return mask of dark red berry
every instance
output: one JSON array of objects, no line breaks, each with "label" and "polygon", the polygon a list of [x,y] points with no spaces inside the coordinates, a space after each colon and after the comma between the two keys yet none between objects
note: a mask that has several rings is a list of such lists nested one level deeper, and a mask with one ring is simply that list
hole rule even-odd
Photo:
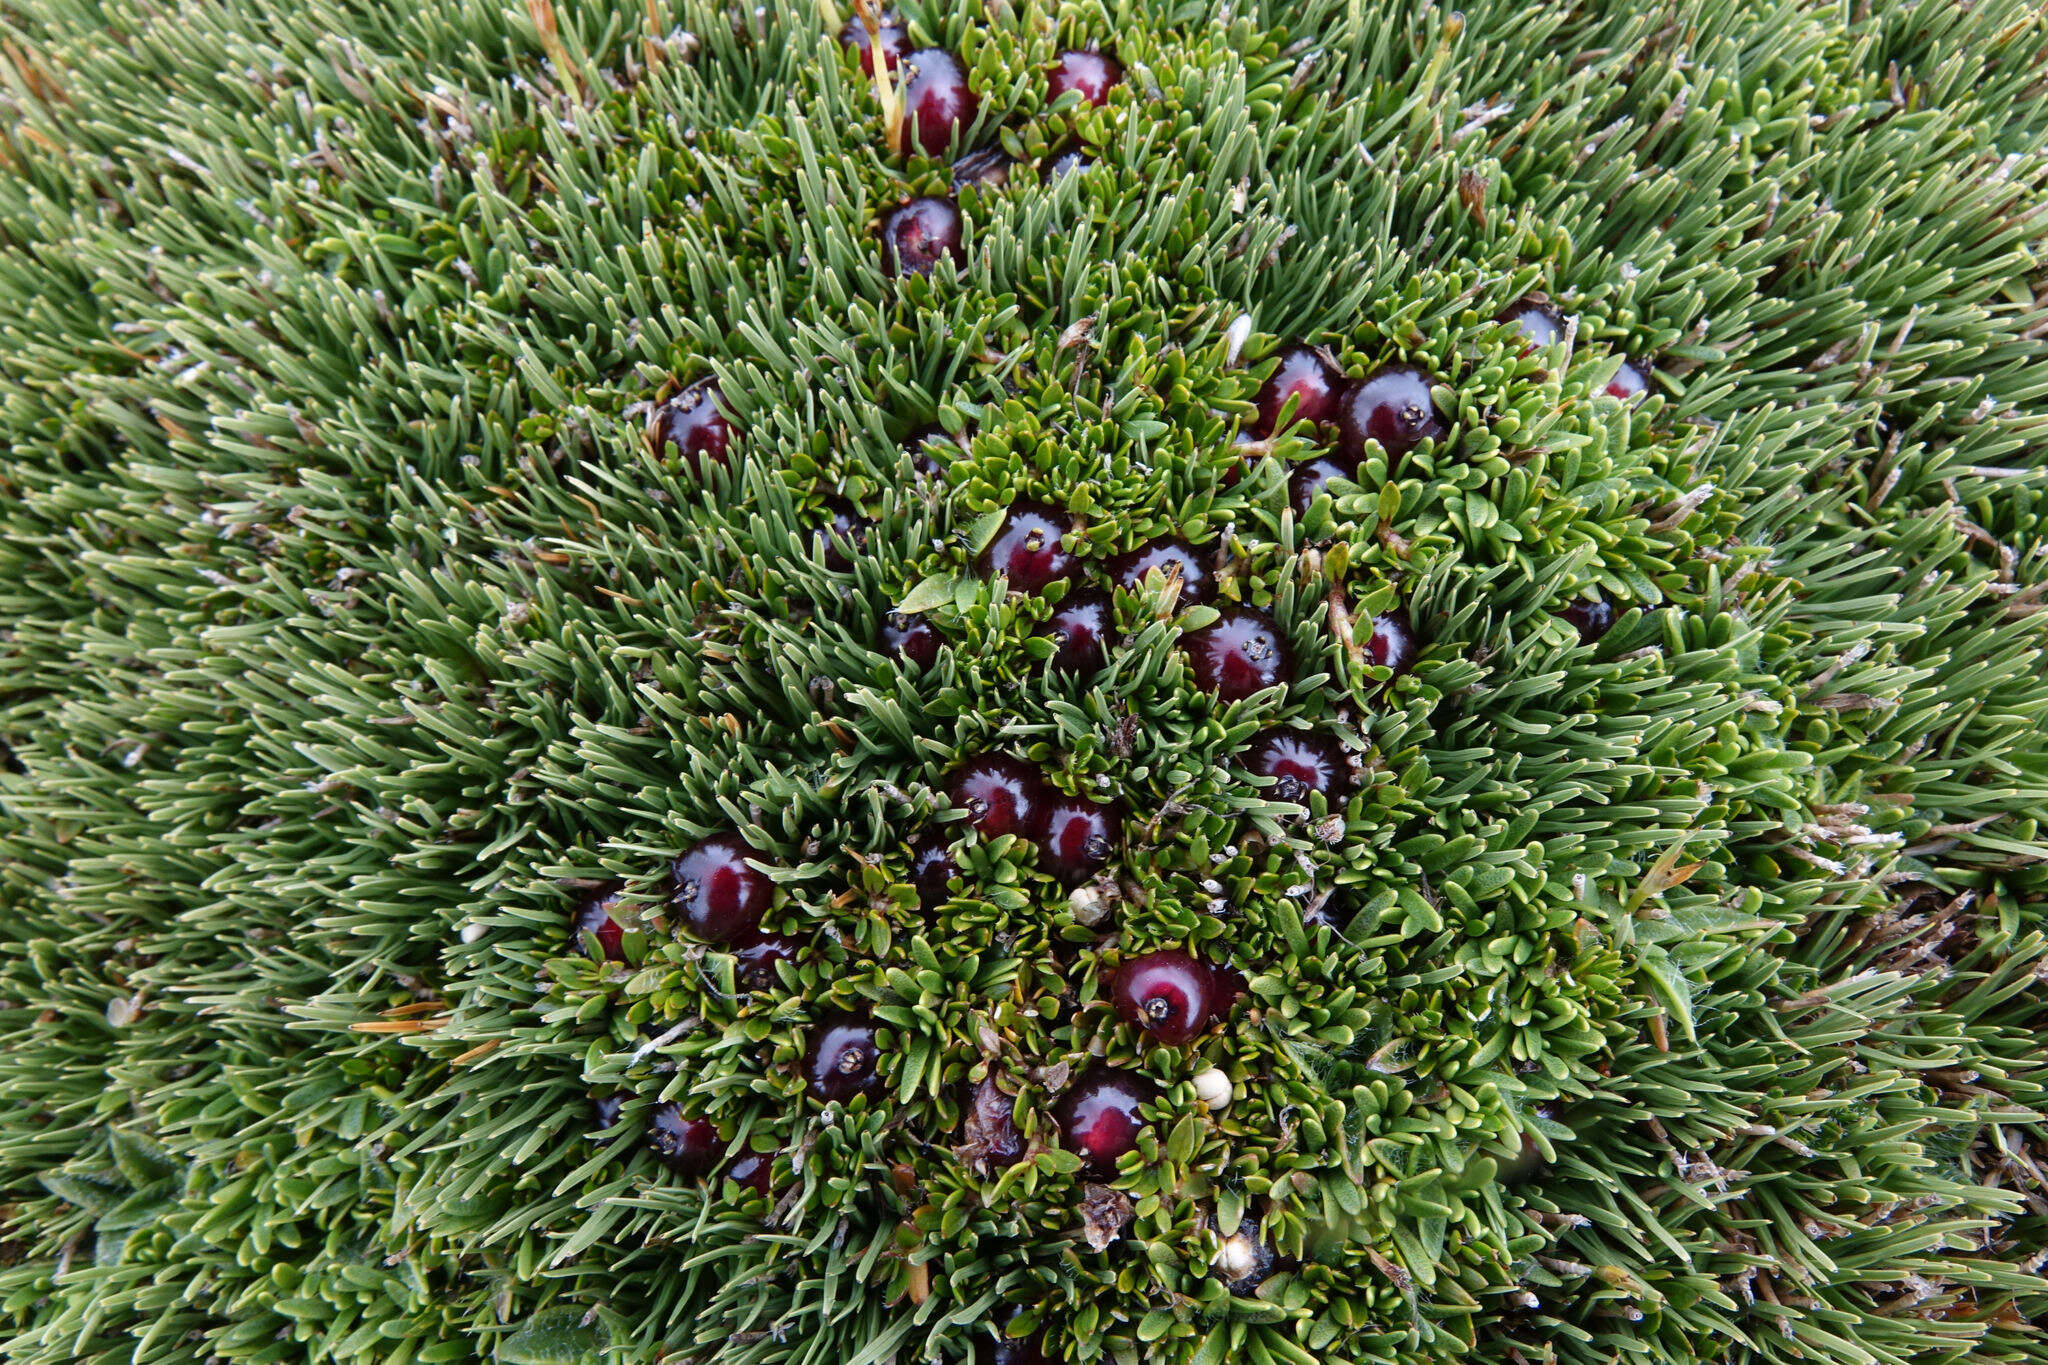
[{"label": "dark red berry", "polygon": [[1440,439],[1449,431],[1431,393],[1432,378],[1423,370],[1408,364],[1392,364],[1380,367],[1348,388],[1340,399],[1338,415],[1339,451],[1354,460],[1363,457],[1367,440],[1376,441],[1390,457],[1405,454],[1426,439]]},{"label": "dark red berry", "polygon": [[1194,548],[1177,539],[1163,538],[1111,559],[1106,566],[1114,582],[1126,590],[1137,591],[1144,586],[1147,575],[1156,572],[1164,579],[1178,577],[1180,584],[1178,602],[1183,607],[1203,604],[1214,594],[1214,575],[1207,562]]},{"label": "dark red berry", "polygon": [[879,1088],[877,1029],[870,1023],[845,1014],[820,1021],[813,1029],[813,1040],[806,1056],[804,1073],[809,1091],[816,1098],[827,1101],[846,1101]]},{"label": "dark red berry", "polygon": [[990,1078],[982,1081],[974,1089],[966,1119],[966,1137],[972,1156],[978,1158],[984,1170],[993,1171],[1004,1169],[1016,1163],[1024,1153],[1024,1142],[1015,1122],[1013,1099]]},{"label": "dark red berry", "polygon": [[1069,143],[1051,153],[1041,168],[1041,183],[1049,184],[1069,174],[1086,168],[1092,161],[1078,145]]},{"label": "dark red berry", "polygon": [[572,935],[580,942],[582,934],[586,932],[594,934],[603,960],[622,961],[623,926],[611,915],[620,898],[620,893],[615,890],[594,895],[578,903],[572,911]]},{"label": "dark red berry", "polygon": [[1277,367],[1261,387],[1255,400],[1259,413],[1256,431],[1259,436],[1270,436],[1277,430],[1283,409],[1290,398],[1295,400],[1294,421],[1317,425],[1330,420],[1337,410],[1341,378],[1312,348],[1297,344],[1284,348],[1279,354]]},{"label": "dark red berry", "polygon": [[1311,793],[1320,793],[1333,803],[1351,787],[1350,766],[1342,746],[1330,736],[1312,731],[1272,729],[1254,736],[1246,750],[1245,766],[1253,774],[1277,779],[1267,790],[1273,799],[1305,805]]},{"label": "dark red berry", "polygon": [[798,939],[779,934],[759,933],[734,947],[737,974],[743,982],[755,987],[772,984],[780,978],[776,964],[795,961],[802,945]]},{"label": "dark red berry", "polygon": [[1181,643],[1189,658],[1195,686],[1225,701],[1241,700],[1263,689],[1292,680],[1293,670],[1292,652],[1275,622],[1263,612],[1246,606],[1225,608],[1219,620],[1210,626],[1184,634]]},{"label": "dark red berry", "polygon": [[981,570],[985,576],[1007,575],[1011,591],[1032,592],[1056,580],[1067,578],[1074,566],[1074,557],[1065,547],[1064,538],[1073,528],[1073,519],[1066,513],[1038,502],[1018,501],[1011,506],[998,533],[978,557]]},{"label": "dark red berry", "polygon": [[773,1154],[747,1152],[742,1154],[726,1169],[725,1176],[728,1181],[766,1197],[772,1195]]},{"label": "dark red berry", "polygon": [[651,1112],[646,1135],[647,1146],[661,1163],[679,1174],[694,1177],[708,1173],[723,1153],[724,1145],[714,1124],[705,1119],[687,1116],[676,1102],[664,1102]]},{"label": "dark red berry", "polygon": [[[885,13],[878,16],[880,47],[889,68],[893,69],[908,51],[908,38],[897,17]],[[840,40],[843,45],[857,52],[863,72],[871,77],[874,73],[874,55],[869,32],[857,14],[841,29]]]},{"label": "dark red berry", "polygon": [[591,1126],[594,1131],[607,1131],[617,1126],[628,1096],[620,1093],[599,1096],[593,1095],[590,1100]]},{"label": "dark red berry", "polygon": [[926,836],[913,847],[911,855],[911,879],[917,890],[920,909],[928,913],[946,902],[953,895],[950,883],[963,875],[945,841],[937,836]]},{"label": "dark red berry", "polygon": [[1037,831],[1048,796],[1039,769],[1021,760],[1001,754],[981,754],[962,763],[949,778],[947,792],[952,805],[966,809],[970,824],[987,840],[1013,833],[1028,837]]},{"label": "dark red berry", "polygon": [[1561,314],[1550,305],[1534,300],[1524,300],[1502,314],[1499,320],[1517,329],[1529,344],[1537,348],[1547,347],[1560,341],[1564,335],[1565,323]]},{"label": "dark red berry", "polygon": [[1039,633],[1054,640],[1056,648],[1047,665],[1056,671],[1093,676],[1105,662],[1107,648],[1116,638],[1113,604],[1108,594],[1095,589],[1082,589],[1070,593],[1061,601]]},{"label": "dark red berry", "polygon": [[903,137],[933,157],[944,155],[957,129],[962,129],[973,120],[978,109],[978,98],[970,88],[965,70],[951,53],[939,48],[926,48],[910,53],[906,60],[907,78],[903,86],[904,114]]},{"label": "dark red berry", "polygon": [[658,408],[654,420],[653,435],[656,454],[664,454],[664,447],[671,447],[684,462],[701,475],[710,463],[724,465],[727,461],[732,431],[717,384],[707,380],[685,389]]},{"label": "dark red berry", "polygon": [[901,659],[920,668],[928,668],[935,662],[943,638],[924,616],[909,616],[891,611],[885,618],[880,633],[881,652]]},{"label": "dark red berry", "polygon": [[996,189],[1006,186],[1014,161],[1008,154],[996,148],[988,148],[967,153],[954,162],[952,169],[952,187],[956,195],[971,185],[987,189]]},{"label": "dark red berry", "polygon": [[706,839],[678,858],[674,864],[672,905],[690,930],[701,938],[727,944],[749,941],[758,934],[761,916],[769,908],[774,886],[766,875],[748,865],[747,858],[760,856],[733,836],[721,835]]},{"label": "dark red berry", "polygon": [[1340,457],[1323,454],[1295,466],[1290,474],[1289,483],[1290,501],[1298,516],[1305,516],[1332,479],[1355,479],[1357,472],[1356,465]]},{"label": "dark red berry", "polygon": [[824,561],[827,568],[840,573],[852,568],[852,556],[866,546],[868,533],[872,523],[860,516],[852,504],[844,499],[835,497],[827,500],[824,506],[825,520],[819,536],[825,543]]},{"label": "dark red berry", "polygon": [[1367,647],[1368,657],[1373,665],[1388,667],[1396,678],[1412,669],[1418,653],[1415,637],[1406,617],[1397,613],[1388,613],[1374,619]]},{"label": "dark red berry", "polygon": [[1079,92],[1083,103],[1099,107],[1106,102],[1109,90],[1122,81],[1122,66],[1114,59],[1096,51],[1069,50],[1060,54],[1048,78],[1047,103],[1051,103],[1070,92]]},{"label": "dark red berry", "polygon": [[1063,1147],[1082,1157],[1085,1168],[1095,1175],[1112,1175],[1119,1158],[1136,1148],[1136,1137],[1144,1122],[1139,1113],[1140,1106],[1153,1102],[1160,1094],[1157,1084],[1143,1074],[1098,1067],[1083,1074],[1054,1106],[1053,1115],[1061,1130]]},{"label": "dark red berry", "polygon": [[1078,884],[1098,872],[1112,853],[1120,834],[1123,811],[1120,802],[1097,803],[1081,798],[1054,794],[1045,806],[1039,841],[1042,867],[1068,885]]},{"label": "dark red berry", "polygon": [[1110,1001],[1121,1018],[1145,1030],[1162,1043],[1176,1046],[1187,1042],[1208,1026],[1214,1016],[1215,994],[1214,975],[1204,963],[1179,950],[1160,950],[1126,961],[1113,980]]},{"label": "dark red berry", "polygon": [[885,262],[894,275],[927,275],[942,258],[961,261],[962,225],[956,205],[948,198],[926,196],[914,198],[892,210],[884,219],[882,229]]},{"label": "dark red berry", "polygon": [[1648,387],[1648,376],[1636,362],[1625,359],[1616,372],[1607,382],[1604,392],[1610,396],[1620,399],[1627,400],[1645,392]]},{"label": "dark red berry", "polygon": [[1606,634],[1617,621],[1616,607],[1604,597],[1577,598],[1557,614],[1575,628],[1582,643],[1591,644]]}]

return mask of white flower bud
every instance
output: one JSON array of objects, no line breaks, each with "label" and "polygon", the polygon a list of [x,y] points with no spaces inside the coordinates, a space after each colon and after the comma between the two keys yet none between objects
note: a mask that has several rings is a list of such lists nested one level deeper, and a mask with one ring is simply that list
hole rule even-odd
[{"label": "white flower bud", "polygon": [[1211,1112],[1219,1112],[1228,1107],[1233,1095],[1232,1085],[1227,1075],[1221,1069],[1210,1067],[1196,1074],[1192,1080],[1197,1096]]}]

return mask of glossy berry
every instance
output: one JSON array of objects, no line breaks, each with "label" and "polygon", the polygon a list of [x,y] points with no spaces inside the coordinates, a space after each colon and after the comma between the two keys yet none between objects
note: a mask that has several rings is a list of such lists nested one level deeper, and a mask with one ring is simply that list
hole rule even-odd
[{"label": "glossy berry", "polygon": [[1156,573],[1163,579],[1179,578],[1178,604],[1183,607],[1204,604],[1213,595],[1215,579],[1207,561],[1195,548],[1178,539],[1162,538],[1109,560],[1107,567],[1114,582],[1122,588],[1135,592],[1144,587],[1148,575]]},{"label": "glossy berry", "polygon": [[1367,441],[1376,441],[1391,458],[1403,455],[1426,439],[1441,439],[1449,430],[1431,394],[1431,377],[1421,369],[1407,364],[1390,364],[1377,369],[1348,388],[1340,399],[1337,418],[1340,452],[1355,460],[1363,457]]},{"label": "glossy berry", "polygon": [[1085,799],[1054,794],[1044,807],[1039,840],[1041,866],[1064,883],[1073,886],[1094,875],[1106,863],[1120,835],[1123,811],[1120,802],[1097,803]]},{"label": "glossy berry", "polygon": [[1563,338],[1565,327],[1564,317],[1550,305],[1534,300],[1523,300],[1502,314],[1499,320],[1518,330],[1529,345],[1540,348],[1554,345]]},{"label": "glossy berry", "polygon": [[772,1177],[773,1155],[745,1151],[725,1170],[725,1176],[728,1181],[766,1197],[772,1196]]},{"label": "glossy berry", "polygon": [[1372,665],[1388,667],[1396,678],[1412,669],[1418,652],[1415,636],[1405,616],[1389,612],[1374,619],[1367,647],[1367,654]]},{"label": "glossy berry", "polygon": [[1070,92],[1079,92],[1083,103],[1098,107],[1105,103],[1110,89],[1121,82],[1123,73],[1121,65],[1115,59],[1094,51],[1070,50],[1060,54],[1047,82],[1047,104]]},{"label": "glossy berry", "polygon": [[794,962],[802,945],[798,939],[778,934],[758,933],[733,947],[737,974],[742,981],[751,986],[769,985],[779,980],[777,963]]},{"label": "glossy berry", "polygon": [[1290,502],[1298,516],[1305,516],[1313,505],[1316,498],[1325,492],[1330,481],[1339,478],[1348,480],[1355,479],[1357,472],[1356,465],[1338,456],[1318,456],[1293,467],[1289,479]]},{"label": "glossy berry", "polygon": [[1331,736],[1313,731],[1271,729],[1254,736],[1246,748],[1245,765],[1252,774],[1276,779],[1266,790],[1271,799],[1305,805],[1310,794],[1319,793],[1332,803],[1351,789],[1350,766],[1342,746]]},{"label": "glossy berry", "polygon": [[1317,425],[1332,419],[1337,410],[1341,378],[1312,348],[1298,344],[1285,347],[1279,354],[1277,367],[1258,392],[1255,400],[1258,410],[1257,435],[1270,436],[1277,430],[1282,412],[1290,398],[1296,402],[1292,421]]},{"label": "glossy berry", "polygon": [[672,904],[685,924],[696,936],[715,942],[731,944],[748,941],[758,935],[761,916],[768,909],[773,893],[772,881],[745,861],[759,855],[732,836],[721,835],[706,839],[678,858],[674,864]]},{"label": "glossy berry", "polygon": [[1215,979],[1209,967],[1185,952],[1169,949],[1152,952],[1125,962],[1113,979],[1110,1001],[1120,1017],[1146,1031],[1166,1045],[1183,1045],[1207,1027],[1215,1015]]},{"label": "glossy berry", "polygon": [[946,791],[952,804],[967,810],[970,824],[987,840],[1010,834],[1029,836],[1037,831],[1048,798],[1039,769],[1024,761],[1001,754],[983,754],[965,761],[951,773]]},{"label": "glossy berry", "polygon": [[1065,547],[1064,538],[1074,526],[1070,515],[1044,504],[1022,501],[1012,504],[996,536],[980,554],[978,563],[984,576],[1006,575],[1012,591],[1030,592],[1068,576],[1074,568],[1075,558]]},{"label": "glossy berry", "polygon": [[936,660],[943,638],[924,616],[910,616],[890,611],[882,624],[879,643],[881,652],[920,668],[929,668]]},{"label": "glossy berry", "polygon": [[687,1116],[676,1102],[666,1102],[657,1106],[651,1113],[646,1134],[646,1144],[660,1162],[671,1170],[686,1176],[700,1176],[709,1172],[723,1153],[724,1145],[714,1124],[705,1119]]},{"label": "glossy berry", "polygon": [[1606,634],[1616,622],[1618,614],[1614,604],[1603,597],[1575,599],[1557,614],[1576,630],[1582,644],[1591,644]]},{"label": "glossy berry", "polygon": [[599,1096],[594,1094],[590,1100],[591,1128],[595,1131],[608,1131],[618,1124],[628,1097],[623,1092]]},{"label": "glossy berry", "polygon": [[944,841],[936,836],[926,836],[912,848],[910,868],[911,880],[917,890],[920,909],[928,913],[946,902],[953,895],[949,883],[961,877],[961,870]]},{"label": "glossy berry", "polygon": [[1225,608],[1219,620],[1207,627],[1183,635],[1181,643],[1189,658],[1194,684],[1202,691],[1213,693],[1222,701],[1240,700],[1266,688],[1292,680],[1294,663],[1287,642],[1272,618],[1253,608],[1238,606]]},{"label": "glossy berry", "polygon": [[906,60],[907,78],[903,86],[904,114],[903,137],[933,157],[945,154],[956,129],[962,129],[973,120],[978,109],[978,98],[970,88],[965,71],[951,53],[939,48],[924,48],[911,53]]},{"label": "glossy berry", "polygon": [[1633,361],[1625,359],[1606,385],[1603,392],[1618,399],[1627,400],[1645,392],[1648,387],[1648,377],[1644,370]]},{"label": "glossy berry", "polygon": [[1070,593],[1061,601],[1039,633],[1052,639],[1057,647],[1046,665],[1052,670],[1086,676],[1096,674],[1105,661],[1107,648],[1116,638],[1113,604],[1108,594],[1096,589],[1082,589]]},{"label": "glossy berry", "polygon": [[685,389],[658,408],[654,419],[653,436],[656,453],[662,455],[669,446],[691,468],[701,475],[709,464],[726,464],[733,432],[717,385],[707,380]]},{"label": "glossy berry", "polygon": [[872,523],[860,516],[852,504],[841,498],[834,497],[827,500],[823,509],[823,525],[819,534],[825,545],[824,560],[827,569],[844,573],[852,567],[853,555],[864,549]]},{"label": "glossy berry", "polygon": [[962,224],[956,205],[948,198],[925,196],[912,199],[890,211],[883,221],[882,233],[884,261],[893,275],[928,275],[941,259],[962,260]]},{"label": "glossy berry", "polygon": [[1041,168],[1041,183],[1050,184],[1071,173],[1084,169],[1091,164],[1091,160],[1078,145],[1069,143],[1051,153]]},{"label": "glossy berry", "polygon": [[1136,1148],[1136,1137],[1144,1122],[1139,1113],[1140,1106],[1156,1101],[1160,1091],[1150,1077],[1099,1066],[1083,1074],[1054,1106],[1053,1115],[1061,1130],[1063,1147],[1081,1157],[1087,1170],[1098,1176],[1114,1174],[1118,1159]]},{"label": "glossy berry", "polygon": [[971,185],[987,189],[998,189],[1007,185],[1011,169],[1015,163],[1008,154],[997,148],[986,148],[967,153],[954,162],[952,168],[952,187],[956,195]]},{"label": "glossy berry", "polygon": [[990,1078],[979,1083],[973,1091],[968,1118],[968,1134],[978,1147],[985,1170],[998,1171],[1015,1164],[1024,1154],[1024,1141],[1015,1123],[1013,1100]]},{"label": "glossy berry", "polygon": [[623,926],[610,913],[621,898],[616,890],[590,896],[577,904],[572,911],[571,924],[572,935],[580,948],[582,935],[586,932],[594,934],[603,960],[622,961]]},{"label": "glossy berry", "polygon": [[842,1014],[814,1025],[813,1038],[803,1065],[808,1091],[819,1100],[844,1102],[879,1088],[877,1031],[873,1024]]},{"label": "glossy berry", "polygon": [[[889,68],[893,70],[909,50],[908,37],[897,16],[884,13],[878,17],[879,45]],[[842,45],[857,52],[863,72],[871,77],[874,73],[874,53],[869,32],[857,14],[842,27],[840,38]]]}]

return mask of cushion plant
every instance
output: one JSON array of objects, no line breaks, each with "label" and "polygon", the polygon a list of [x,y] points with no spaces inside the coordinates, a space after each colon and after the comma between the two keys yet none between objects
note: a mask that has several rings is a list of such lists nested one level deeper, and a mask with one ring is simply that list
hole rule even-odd
[{"label": "cushion plant", "polygon": [[2042,1361],[2048,1251],[2047,871],[2048,23],[2030,0],[1336,0],[753,2],[17,0],[0,19],[0,761],[0,1357],[12,1362],[1082,1362],[1643,1365]]}]

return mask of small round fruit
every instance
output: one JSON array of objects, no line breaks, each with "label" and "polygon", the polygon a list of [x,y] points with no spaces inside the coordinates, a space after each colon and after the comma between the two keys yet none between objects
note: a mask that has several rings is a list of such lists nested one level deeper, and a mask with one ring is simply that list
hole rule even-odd
[{"label": "small round fruit", "polygon": [[1161,1043],[1177,1046],[1189,1041],[1209,1025],[1215,1014],[1215,985],[1210,967],[1183,951],[1167,949],[1145,954],[1124,963],[1113,980],[1110,999],[1119,1017],[1147,1031]]},{"label": "small round fruit", "polygon": [[910,869],[912,882],[917,890],[920,910],[928,913],[945,903],[952,895],[950,884],[963,874],[943,838],[933,835],[920,840],[912,849]]},{"label": "small round fruit", "polygon": [[904,118],[903,137],[930,157],[944,155],[956,132],[972,122],[978,109],[978,98],[969,86],[966,72],[951,53],[939,48],[924,48],[911,53],[905,58],[907,74],[903,89]]},{"label": "small round fruit", "polygon": [[1290,502],[1298,516],[1305,516],[1314,504],[1316,498],[1324,493],[1331,479],[1355,479],[1357,471],[1356,465],[1338,456],[1321,455],[1294,466],[1289,479]]},{"label": "small round fruit", "polygon": [[761,916],[769,908],[774,888],[769,878],[749,865],[747,859],[760,856],[732,835],[718,835],[704,840],[678,858],[674,864],[672,905],[693,934],[714,942],[732,944],[749,940],[758,935]]},{"label": "small round fruit", "polygon": [[1121,82],[1123,73],[1121,65],[1115,59],[1094,51],[1070,50],[1060,54],[1048,79],[1047,100],[1048,105],[1069,92],[1079,92],[1083,103],[1098,107],[1105,103],[1110,89]]},{"label": "small round fruit", "polygon": [[885,618],[880,631],[880,652],[900,659],[919,668],[929,668],[936,660],[943,638],[924,616],[907,616],[898,612],[889,612]]},{"label": "small round fruit", "polygon": [[1150,1078],[1138,1073],[1098,1066],[1083,1074],[1056,1103],[1052,1113],[1062,1132],[1062,1145],[1082,1158],[1086,1170],[1099,1176],[1114,1174],[1118,1158],[1136,1149],[1137,1134],[1144,1124],[1139,1108],[1158,1099],[1159,1088]]},{"label": "small round fruit", "polygon": [[1011,169],[1016,163],[1008,154],[997,148],[986,148],[967,153],[954,162],[952,168],[952,188],[956,196],[970,185],[986,189],[999,189],[1007,185]]},{"label": "small round fruit", "polygon": [[950,198],[922,196],[910,200],[890,211],[883,221],[882,234],[885,261],[894,275],[928,275],[941,259],[962,260],[962,223],[956,206]]},{"label": "small round fruit", "polygon": [[[880,47],[888,69],[894,70],[909,49],[908,37],[898,18],[892,14],[883,13],[879,18]],[[857,14],[842,27],[840,38],[842,45],[857,52],[863,73],[870,76],[874,75],[874,49],[866,26]]]},{"label": "small round fruit", "polygon": [[1608,381],[1604,389],[1607,395],[1624,400],[1632,399],[1648,390],[1648,375],[1635,361],[1624,359],[1617,371]]},{"label": "small round fruit", "polygon": [[708,1173],[722,1154],[724,1146],[715,1125],[706,1119],[687,1116],[676,1102],[666,1102],[657,1106],[650,1115],[646,1136],[647,1147],[664,1166],[682,1175],[694,1177]]},{"label": "small round fruit", "polygon": [[1076,562],[1063,541],[1074,525],[1072,517],[1053,507],[1030,501],[1013,502],[997,534],[979,555],[979,566],[984,576],[1006,575],[1011,591],[1031,592],[1070,575]]},{"label": "small round fruit", "polygon": [[983,1161],[984,1169],[995,1171],[1014,1165],[1024,1154],[1024,1142],[1015,1122],[1013,1098],[1001,1090],[993,1078],[982,1080],[974,1089],[967,1119],[967,1135]]},{"label": "small round fruit", "polygon": [[728,1181],[765,1197],[772,1196],[772,1178],[773,1154],[747,1152],[742,1154],[726,1169],[725,1176]]},{"label": "small round fruit", "polygon": [[1271,729],[1254,736],[1246,750],[1245,767],[1255,775],[1276,779],[1266,790],[1273,799],[1306,806],[1311,793],[1320,793],[1334,805],[1351,787],[1350,766],[1343,747],[1331,736],[1313,731]]},{"label": "small round fruit", "polygon": [[843,498],[832,497],[826,501],[823,510],[826,515],[818,536],[825,542],[824,561],[827,568],[837,572],[846,572],[852,567],[853,555],[865,549],[871,522],[860,516],[856,508]]},{"label": "small round fruit", "polygon": [[1070,592],[1058,605],[1039,633],[1054,640],[1056,647],[1046,666],[1055,671],[1090,676],[1098,672],[1106,659],[1107,648],[1116,638],[1113,604],[1107,593],[1090,588]]},{"label": "small round fruit", "polygon": [[1449,429],[1431,394],[1432,379],[1424,370],[1409,364],[1392,364],[1380,367],[1348,388],[1340,399],[1337,419],[1340,452],[1355,460],[1362,458],[1368,441],[1375,441],[1392,457],[1403,455],[1424,441],[1441,439]]},{"label": "small round fruit", "polygon": [[1540,348],[1552,346],[1562,339],[1565,329],[1565,320],[1559,312],[1548,304],[1528,298],[1515,305],[1501,315],[1500,321],[1518,330],[1528,344]]},{"label": "small round fruit", "polygon": [[1010,834],[1029,837],[1037,831],[1048,799],[1041,772],[1031,764],[1003,754],[985,753],[969,759],[954,769],[948,781],[947,794],[953,805],[967,810],[970,824],[987,840]]},{"label": "small round fruit", "polygon": [[591,1128],[595,1131],[608,1131],[618,1124],[628,1096],[621,1092],[605,1095],[593,1095],[590,1100]]},{"label": "small round fruit", "polygon": [[1290,398],[1295,400],[1294,421],[1317,425],[1330,420],[1337,411],[1341,377],[1327,365],[1317,352],[1305,345],[1295,344],[1284,348],[1279,354],[1277,367],[1258,392],[1255,400],[1258,410],[1257,435],[1270,436],[1277,430],[1282,411]]},{"label": "small round fruit", "polygon": [[615,890],[593,895],[581,901],[573,908],[571,918],[572,937],[580,948],[582,935],[586,932],[594,934],[602,960],[622,961],[623,926],[611,915],[620,898],[620,893]]},{"label": "small round fruit", "polygon": [[1119,802],[1096,803],[1082,798],[1055,795],[1045,804],[1039,841],[1041,866],[1068,886],[1076,885],[1094,875],[1106,862],[1119,838],[1123,811]]},{"label": "small round fruit", "polygon": [[779,934],[759,933],[734,947],[737,974],[744,983],[755,987],[772,984],[780,979],[776,964],[795,961],[802,945],[798,939]]},{"label": "small round fruit", "polygon": [[1114,582],[1120,587],[1135,592],[1144,587],[1148,575],[1156,572],[1163,578],[1178,578],[1180,582],[1178,602],[1181,606],[1199,605],[1208,601],[1214,592],[1214,573],[1195,548],[1178,539],[1162,538],[1108,560],[1107,568]]},{"label": "small round fruit", "polygon": [[809,1092],[819,1100],[844,1102],[879,1088],[877,1029],[873,1024],[849,1015],[840,1015],[818,1022],[803,1068]]},{"label": "small round fruit", "polygon": [[1070,174],[1085,169],[1092,161],[1078,145],[1070,143],[1051,153],[1041,170],[1041,184],[1050,184]]},{"label": "small round fruit", "polygon": [[1614,604],[1603,597],[1577,598],[1557,614],[1576,630],[1582,644],[1594,643],[1607,633],[1616,622],[1618,614]]},{"label": "small round fruit", "polygon": [[1388,667],[1396,678],[1412,669],[1418,653],[1415,637],[1406,617],[1397,613],[1388,613],[1374,619],[1366,653],[1373,665]]},{"label": "small round fruit", "polygon": [[1239,606],[1225,609],[1215,624],[1183,635],[1181,644],[1188,656],[1195,685],[1225,702],[1244,699],[1266,688],[1291,681],[1294,661],[1286,639],[1270,616],[1254,608]]},{"label": "small round fruit", "polygon": [[717,383],[707,380],[686,388],[656,409],[651,431],[656,454],[664,454],[664,447],[671,447],[684,463],[701,476],[710,464],[726,464],[733,433]]}]

